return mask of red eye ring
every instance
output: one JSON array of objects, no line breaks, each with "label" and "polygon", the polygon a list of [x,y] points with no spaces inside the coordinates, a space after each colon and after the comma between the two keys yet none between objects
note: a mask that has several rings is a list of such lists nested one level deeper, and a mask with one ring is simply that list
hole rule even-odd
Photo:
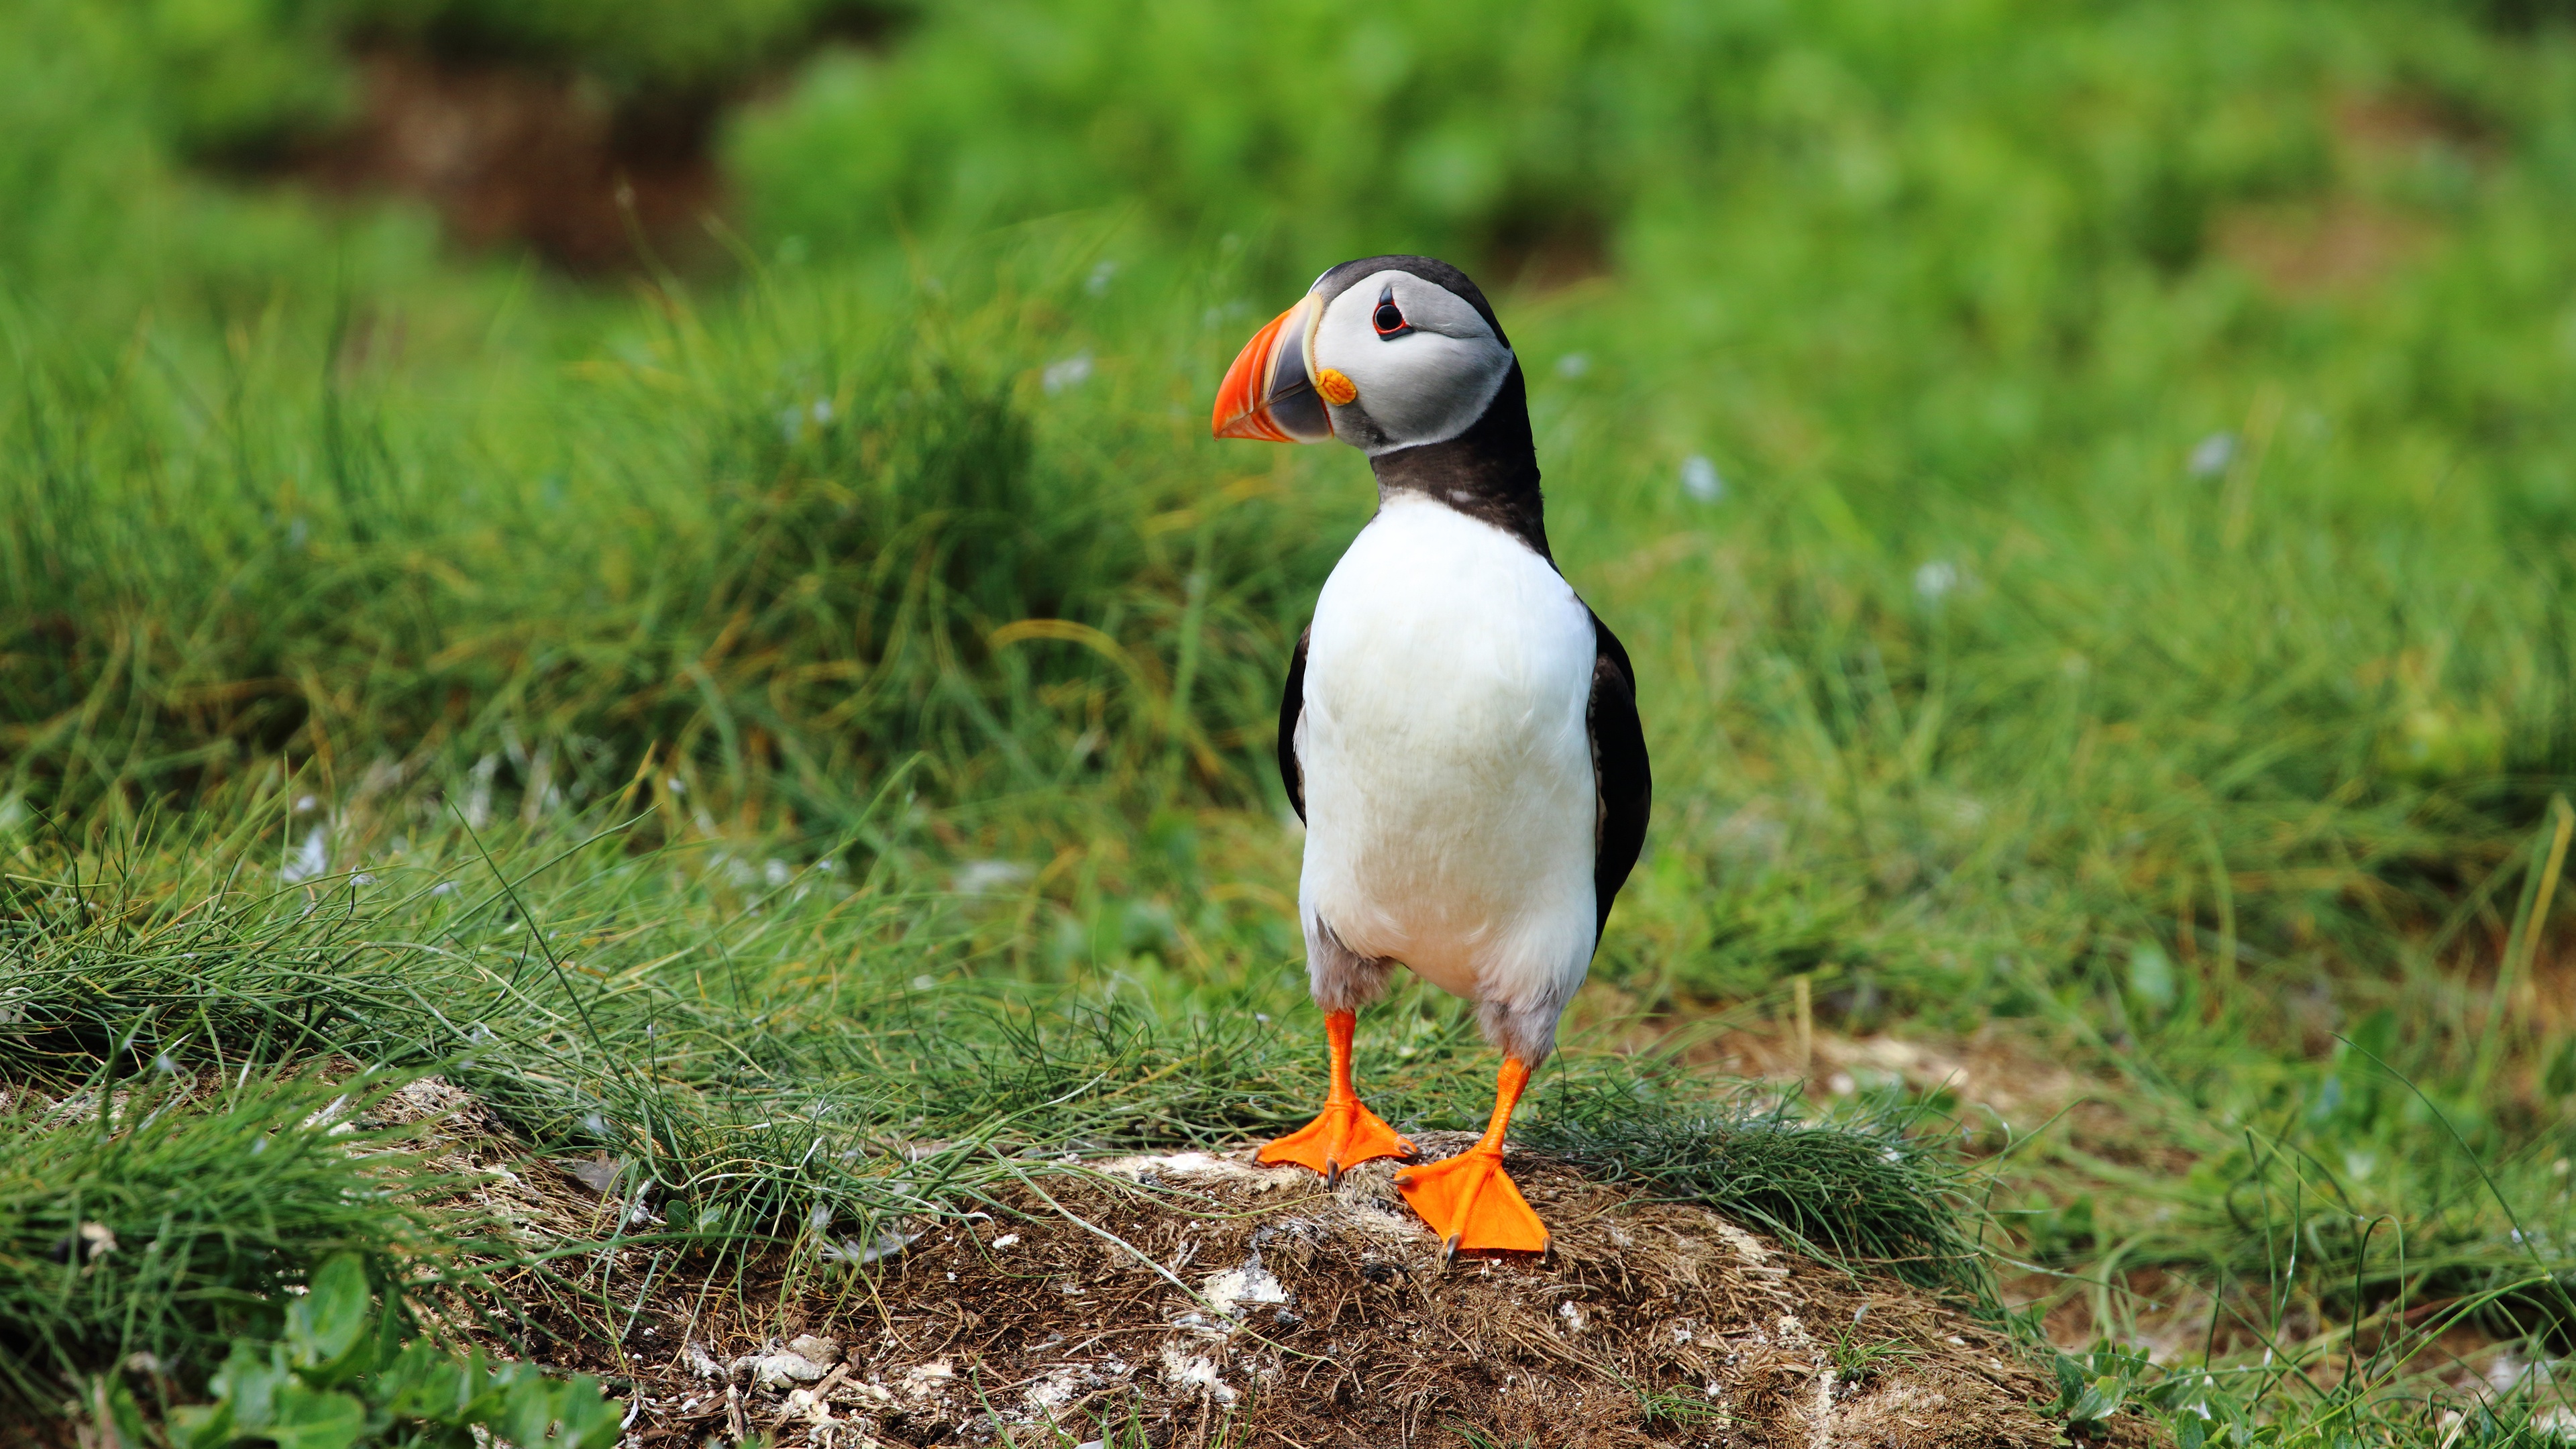
[{"label": "red eye ring", "polygon": [[1393,299],[1391,282],[1384,287],[1372,315],[1372,325],[1381,339],[1389,339],[1413,331],[1411,325]]}]

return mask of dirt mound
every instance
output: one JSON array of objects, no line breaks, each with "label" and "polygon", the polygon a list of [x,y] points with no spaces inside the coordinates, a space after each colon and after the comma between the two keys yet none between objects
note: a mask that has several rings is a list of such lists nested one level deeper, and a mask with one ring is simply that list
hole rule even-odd
[{"label": "dirt mound", "polygon": [[[1464,1257],[1444,1267],[1436,1240],[1394,1190],[1394,1163],[1370,1164],[1329,1191],[1309,1172],[1252,1167],[1247,1156],[1189,1154],[1106,1162],[1089,1174],[1036,1176],[1002,1214],[934,1227],[838,1304],[813,1303],[794,1341],[690,1343],[669,1363],[666,1387],[643,1383],[638,1428],[694,1443],[719,1430],[828,1445],[1052,1444],[1046,1426],[1112,1446],[1684,1445],[2053,1445],[2059,1428],[2030,1405],[2054,1398],[2054,1385],[2016,1359],[2002,1337],[1921,1293],[1880,1277],[1854,1278],[1777,1248],[1702,1208],[1653,1201],[1544,1160],[1515,1156],[1510,1167],[1556,1236],[1551,1257]],[[1428,1133],[1426,1151],[1453,1152],[1469,1139]]]},{"label": "dirt mound", "polygon": [[619,106],[597,85],[567,70],[481,58],[453,59],[418,50],[388,48],[358,57],[360,111],[340,133],[291,157],[287,170],[329,191],[391,192],[423,199],[438,211],[453,237],[472,246],[519,240],[556,265],[581,271],[633,265],[641,246],[666,260],[690,260],[712,250],[702,220],[722,209],[722,189],[708,146],[719,113],[715,95],[690,95]]}]

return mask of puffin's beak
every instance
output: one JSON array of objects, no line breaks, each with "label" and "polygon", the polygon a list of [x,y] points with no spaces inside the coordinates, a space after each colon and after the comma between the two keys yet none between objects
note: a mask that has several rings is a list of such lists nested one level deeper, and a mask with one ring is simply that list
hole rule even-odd
[{"label": "puffin's beak", "polygon": [[1318,299],[1311,293],[1256,333],[1235,359],[1217,392],[1212,421],[1214,436],[1284,442],[1321,442],[1334,436],[1329,412],[1317,391],[1311,365],[1312,334],[1322,312]]}]

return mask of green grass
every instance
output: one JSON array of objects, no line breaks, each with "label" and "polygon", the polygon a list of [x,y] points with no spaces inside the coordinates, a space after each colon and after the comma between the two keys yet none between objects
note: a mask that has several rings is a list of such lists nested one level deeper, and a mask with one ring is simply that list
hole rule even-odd
[{"label": "green grass", "polygon": [[200,1382],[230,1337],[277,1338],[289,1286],[333,1253],[350,1252],[380,1280],[400,1284],[454,1263],[456,1184],[427,1171],[403,1151],[405,1133],[354,1125],[381,1087],[366,1082],[326,1083],[249,1058],[231,1079],[210,1063],[208,1099],[190,1101],[192,1083],[166,1054],[138,1080],[97,1072],[59,1105],[16,1097],[0,1122],[17,1145],[0,1169],[0,1395],[15,1405],[54,1407],[77,1377],[136,1357]]},{"label": "green grass", "polygon": [[[1181,8],[942,6],[878,51],[823,54],[727,124],[724,156],[741,194],[733,271],[582,288],[504,258],[445,255],[421,215],[212,180],[185,165],[235,134],[152,88],[186,35],[68,5],[1,19],[0,270],[0,1075],[59,1095],[101,1074],[346,1057],[467,1080],[545,1150],[613,1151],[714,1250],[848,1234],[1008,1181],[1018,1148],[1232,1142],[1300,1117],[1316,1071],[1294,970],[1294,846],[1267,760],[1285,650],[1369,497],[1355,456],[1207,440],[1206,396],[1237,344],[1328,260],[1395,245],[1450,253],[1491,281],[1528,372],[1559,560],[1636,656],[1659,789],[1655,828],[1525,1137],[1723,1204],[1828,1251],[1999,1290],[2069,1343],[2142,1342],[2159,1365],[2122,1391],[2193,1423],[2435,1443],[2440,1353],[2561,1344],[2568,1327],[2570,986],[2558,799],[2574,790],[2576,275],[2569,33],[2465,6],[1854,4],[1530,14],[1474,32],[1389,10],[1361,34],[1320,12],[1220,34]],[[2028,1093],[1872,1079],[1780,1118],[1707,1067],[1783,1024],[1800,973],[1829,1032],[1998,1049]],[[1371,1100],[1405,1125],[1472,1125],[1486,1066],[1453,1007],[1405,997],[1362,1032]],[[716,74],[749,50],[652,26],[614,54],[564,5],[538,24],[599,76]],[[305,54],[280,104],[340,87],[321,12],[219,31],[242,55]],[[71,1343],[35,1374],[130,1343],[69,1309],[12,1308],[9,1344]],[[233,1330],[139,1284],[115,1291],[202,1346]],[[2532,1381],[2463,1433],[2509,1443],[2546,1394]],[[329,1225],[258,1251],[313,1262]],[[728,13],[788,35],[812,7]],[[2093,1096],[2052,1122],[2055,1068]]]},{"label": "green grass", "polygon": [[[1010,914],[904,881],[893,866],[860,878],[814,866],[752,869],[705,847],[635,851],[625,830],[583,837],[504,827],[496,843],[460,827],[391,842],[350,841],[372,868],[279,888],[241,885],[267,853],[255,828],[226,839],[177,825],[119,844],[97,872],[12,882],[16,953],[5,1040],[13,1070],[44,1091],[77,1092],[120,1066],[157,1084],[242,1081],[294,1060],[370,1061],[397,1075],[433,1069],[473,1091],[539,1152],[609,1154],[621,1165],[614,1192],[653,1209],[695,1270],[719,1280],[746,1256],[784,1252],[799,1280],[923,1217],[989,1207],[998,1192],[1067,1151],[1219,1147],[1295,1125],[1310,1113],[1315,1074],[1312,1015],[1277,972],[1247,970],[1186,1006],[1167,991],[1085,991],[977,974],[1015,934]],[[1831,1132],[1752,1103],[1719,1100],[1673,1066],[1578,1055],[1534,1093],[1526,1139],[1669,1195],[1718,1205],[1813,1252],[1974,1294],[1984,1270],[1958,1238],[1956,1174],[1884,1112]],[[283,1223],[294,1195],[247,1168],[259,1140],[293,1141],[329,1197],[410,1280],[454,1278],[454,1250],[425,1251],[404,1203],[436,1201],[429,1176],[389,1195],[370,1161],[331,1150],[346,1140],[297,1125],[330,1093],[364,1087],[281,1086],[290,1104],[120,1109],[159,1124],[171,1166],[162,1176],[91,1158],[150,1151],[104,1126],[92,1136],[27,1128],[54,1150],[28,1164],[11,1230],[28,1261],[94,1213],[123,1239],[182,1249],[155,1213],[183,1212],[211,1230],[276,1201]],[[1378,1017],[1361,1066],[1390,1119],[1412,1130],[1470,1121],[1481,1111],[1485,1053],[1455,1003],[1414,1003]],[[184,1376],[245,1325],[232,1317],[154,1336],[114,1323],[112,1310],[160,1291],[91,1274],[76,1280],[109,1320],[31,1352],[24,1379],[155,1353]],[[280,1227],[236,1250],[276,1269],[350,1244],[353,1223]],[[104,1173],[129,1197],[113,1213],[79,1186]],[[582,1315],[584,1290],[537,1268],[542,1288]],[[489,1240],[474,1251],[508,1265],[527,1251]],[[33,1322],[65,1312],[59,1305],[12,1304]]]}]

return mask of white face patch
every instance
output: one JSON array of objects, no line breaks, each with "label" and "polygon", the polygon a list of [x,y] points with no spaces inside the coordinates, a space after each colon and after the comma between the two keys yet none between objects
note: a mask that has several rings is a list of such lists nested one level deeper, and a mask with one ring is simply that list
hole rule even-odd
[{"label": "white face patch", "polygon": [[[1353,403],[1331,408],[1336,435],[1372,454],[1447,440],[1460,434],[1485,412],[1509,371],[1514,359],[1474,307],[1445,288],[1404,271],[1390,269],[1359,279],[1327,303],[1315,329],[1310,356],[1315,369],[1331,368],[1345,375],[1358,390]],[[1379,335],[1372,318],[1382,299],[1393,300],[1409,329],[1391,337]]]}]

